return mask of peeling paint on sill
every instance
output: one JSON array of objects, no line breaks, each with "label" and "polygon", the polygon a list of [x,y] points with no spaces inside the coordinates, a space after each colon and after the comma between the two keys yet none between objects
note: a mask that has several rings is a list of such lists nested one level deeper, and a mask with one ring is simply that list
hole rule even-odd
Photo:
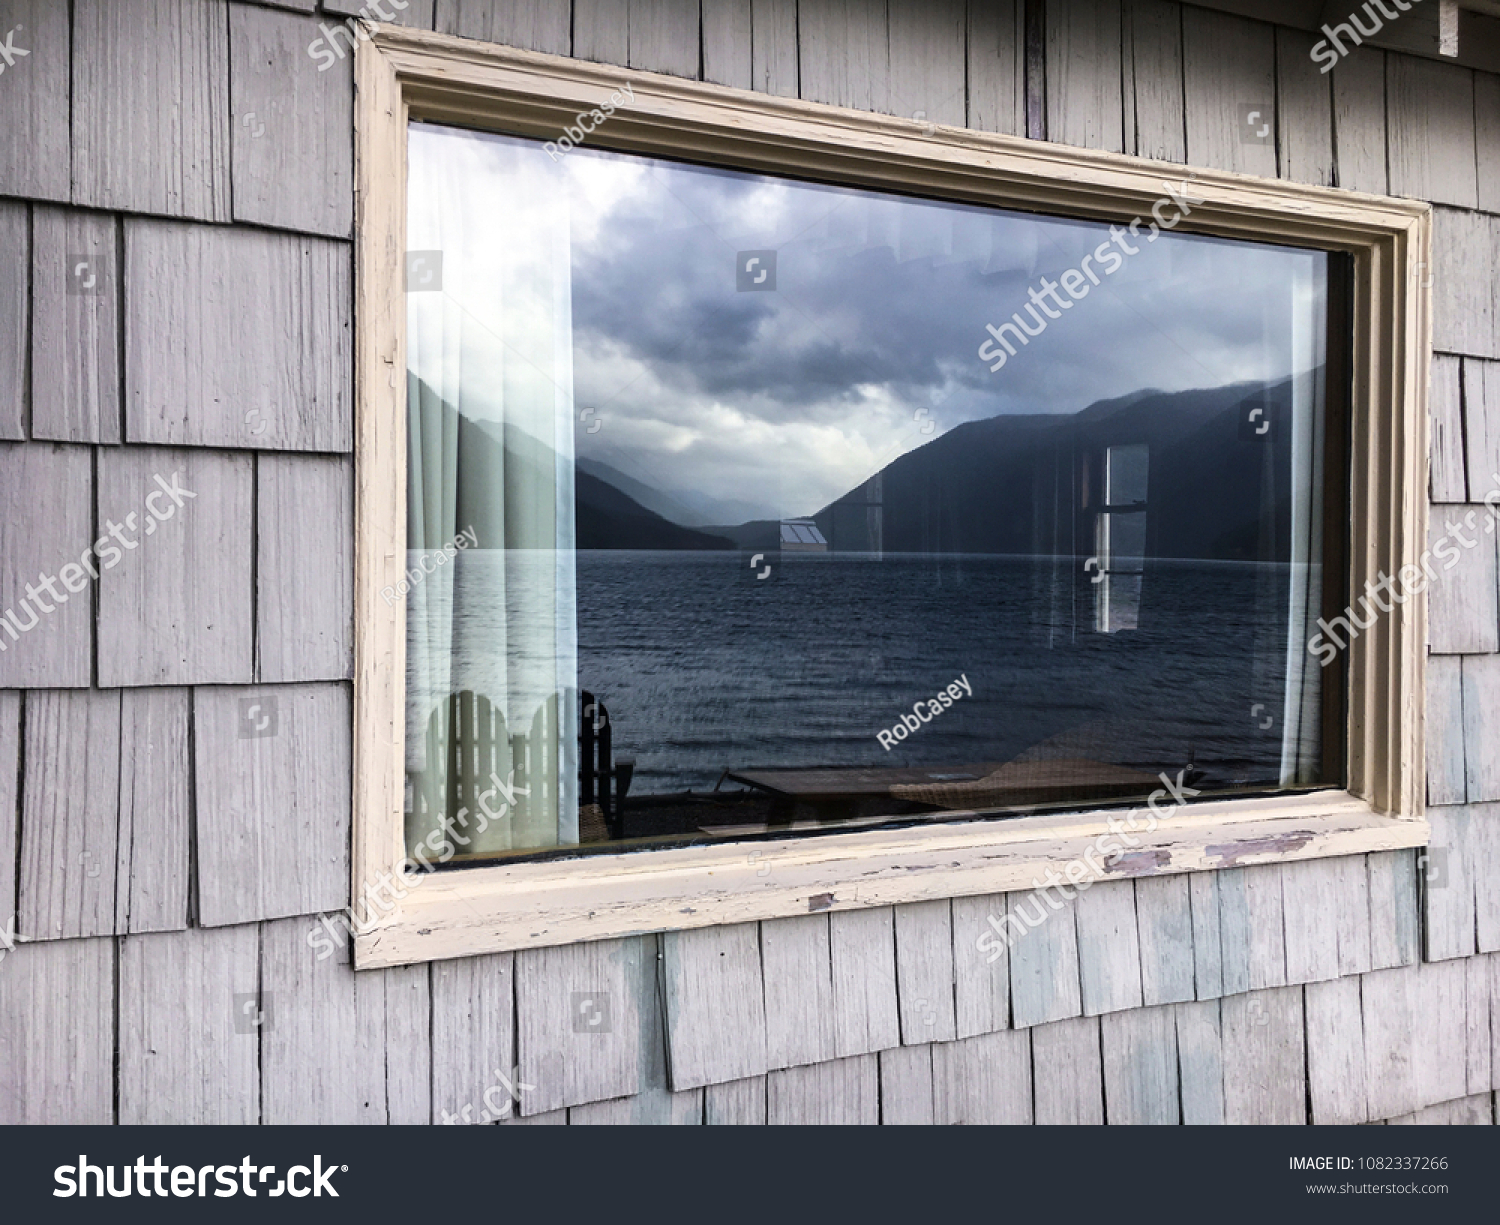
[{"label": "peeling paint on sill", "polygon": [[1168,849],[1159,848],[1121,854],[1117,859],[1105,864],[1105,872],[1109,875],[1145,875],[1166,867],[1171,863],[1171,853]]},{"label": "peeling paint on sill", "polygon": [[1240,866],[1240,861],[1249,856],[1268,854],[1292,854],[1305,846],[1313,839],[1313,833],[1306,831],[1299,831],[1273,837],[1249,840],[1237,843],[1210,845],[1205,848],[1205,853],[1208,858],[1216,861],[1216,868],[1231,868]]}]

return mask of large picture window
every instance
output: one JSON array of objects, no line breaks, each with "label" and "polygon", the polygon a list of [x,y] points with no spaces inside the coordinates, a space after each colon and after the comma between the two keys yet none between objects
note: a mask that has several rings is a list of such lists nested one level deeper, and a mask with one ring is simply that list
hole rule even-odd
[{"label": "large picture window", "polygon": [[1424,205],[867,114],[383,25],[356,52],[356,640],[353,889],[356,964],[365,968],[804,914],[1026,890],[1052,872],[1101,878],[1188,872],[1423,846],[1424,596],[1389,602],[1391,576],[1424,576],[1432,211]]},{"label": "large picture window", "polygon": [[1343,662],[1324,668],[1309,642],[1346,601],[1348,369],[1347,259],[1315,249],[1191,234],[1175,228],[1192,207],[1191,183],[1130,226],[962,204],[417,122],[408,135],[406,577],[387,594],[406,606],[406,841],[456,864],[557,850],[616,850],[1147,801],[1169,783],[1176,798],[1261,794],[1343,785]]}]

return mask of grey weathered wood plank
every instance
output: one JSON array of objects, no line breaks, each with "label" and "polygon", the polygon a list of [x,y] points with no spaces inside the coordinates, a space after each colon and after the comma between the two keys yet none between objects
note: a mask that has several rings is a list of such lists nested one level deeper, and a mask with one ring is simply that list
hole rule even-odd
[{"label": "grey weathered wood plank", "polygon": [[1386,147],[1385,52],[1362,45],[1352,50],[1332,71],[1335,156],[1337,185],[1346,189],[1386,195],[1388,188]]},{"label": "grey weathered wood plank", "polygon": [[87,939],[20,945],[0,958],[0,1125],[74,1124],[107,1125],[114,1122],[113,1080],[115,985],[115,949],[111,939]]},{"label": "grey weathered wood plank", "polygon": [[1417,855],[1424,913],[1424,960],[1435,961],[1472,956],[1476,951],[1475,872],[1488,875],[1476,860],[1477,838],[1471,838],[1475,816],[1469,807],[1460,805],[1428,808],[1431,837],[1430,844]]},{"label": "grey weathered wood plank", "polygon": [[[390,13],[392,23],[416,29],[434,29],[434,0],[406,0],[405,7],[400,7],[391,0],[385,0],[380,7]],[[364,10],[369,12],[372,20],[383,20],[375,12],[370,0],[321,0],[324,12],[353,17]],[[454,1],[469,8],[524,8],[524,0],[507,0],[503,5],[491,0],[472,0],[466,5],[463,0]],[[299,1],[294,7],[312,11],[313,4]],[[566,46],[556,53],[566,54]],[[443,30],[439,32],[456,33],[461,31]],[[531,49],[546,50],[551,48],[536,47]]]},{"label": "grey weathered wood plank", "polygon": [[1286,987],[1225,997],[1221,1005],[1224,1065],[1225,1123],[1296,1124],[1306,1123],[1305,1036],[1302,988]]},{"label": "grey weathered wood plank", "polygon": [[712,1085],[704,1087],[704,1123],[708,1125],[763,1125],[767,1124],[768,1092],[766,1075]]},{"label": "grey weathered wood plank", "polygon": [[1220,1125],[1224,1123],[1223,1048],[1220,1017],[1220,1002],[1216,999],[1171,1006],[1175,1019],[1182,1120],[1183,1125]]},{"label": "grey weathered wood plank", "polygon": [[[90,685],[94,634],[85,568],[79,563],[93,536],[93,479],[90,449],[37,443],[0,443],[0,556],[6,560],[0,574],[0,662],[0,687],[80,687]],[[39,593],[40,599],[28,594],[28,586]]]},{"label": "grey weathered wood plank", "polygon": [[662,986],[671,1087],[676,1093],[709,1084],[760,1075],[767,1071],[767,1031],[758,927],[754,922],[663,934]]},{"label": "grey weathered wood plank", "polygon": [[1189,877],[1186,873],[1154,877],[1142,877],[1134,880],[1142,994],[1142,1002],[1148,1006],[1188,1001],[1195,999],[1193,936]]},{"label": "grey weathered wood plank", "polygon": [[337,237],[348,237],[353,225],[353,59],[331,63],[325,50],[315,71],[309,69],[307,48],[318,41],[327,22],[235,3],[230,10],[230,85],[233,209],[236,220]]},{"label": "grey weathered wood plank", "polygon": [[29,275],[35,260],[28,258],[30,226],[25,203],[0,200],[0,245],[17,256],[0,262],[0,439],[19,440],[26,438],[28,352],[31,348],[29,321],[31,294]]},{"label": "grey weathered wood plank", "polygon": [[1495,1121],[1494,1101],[1492,1094],[1482,1094],[1436,1105],[1385,1121],[1389,1125],[1424,1125],[1445,1126],[1468,1125],[1492,1125]]},{"label": "grey weathered wood plank", "polygon": [[1143,1000],[1139,934],[1136,917],[1134,881],[1100,881],[1085,891],[1080,890],[1075,903],[1082,1010],[1087,1015],[1141,1007]]},{"label": "grey weathered wood plank", "polygon": [[864,3],[860,0],[799,0],[797,12],[799,83],[802,99],[871,112],[891,113],[889,29],[885,6]]},{"label": "grey weathered wood plank", "polygon": [[931,1125],[934,1121],[934,1104],[932,1048],[929,1044],[894,1048],[879,1053],[880,1099],[880,1123],[887,1125]]},{"label": "grey weathered wood plank", "polygon": [[432,1123],[481,1123],[487,1111],[492,1119],[514,1114],[518,1096],[524,1109],[529,1091],[516,1069],[514,1017],[514,954],[508,952],[435,962],[431,966],[431,1047]]},{"label": "grey weathered wood plank", "polygon": [[290,918],[261,926],[260,977],[261,1008],[267,1017],[260,1036],[261,1122],[272,1125],[349,1125],[360,1121],[361,1103],[359,1081],[362,1059],[350,1055],[364,1050],[358,1020],[371,1021],[368,1011],[362,1019],[356,1014],[356,976],[345,955],[321,961],[310,955],[306,937],[314,922],[306,918]]},{"label": "grey weathered wood plank", "polygon": [[752,39],[751,52],[752,88],[775,96],[799,97],[798,0],[751,0]]},{"label": "grey weathered wood plank", "polygon": [[1466,1055],[1466,1075],[1469,1094],[1490,1092],[1495,1082],[1491,1032],[1490,983],[1492,958],[1480,956],[1466,959],[1465,1005],[1467,1046]]},{"label": "grey weathered wood plank", "polygon": [[1189,896],[1192,926],[1195,994],[1198,1000],[1216,999],[1224,993],[1223,957],[1218,890],[1218,873],[1191,873],[1189,877]]},{"label": "grey weathered wood plank", "polygon": [[1332,87],[1326,76],[1310,70],[1310,50],[1321,35],[1278,27],[1276,33],[1278,103],[1277,123],[1281,178],[1319,185],[1333,185],[1335,176],[1332,125]]},{"label": "grey weathered wood plank", "polygon": [[[1474,358],[1463,358],[1461,362],[1461,382],[1463,406],[1463,424],[1469,493],[1466,499],[1474,503],[1483,503],[1500,489],[1500,363]],[[1438,392],[1436,372],[1439,361],[1453,361],[1449,358],[1434,358],[1433,395]]]},{"label": "grey weathered wood plank", "polygon": [[1485,959],[1488,963],[1490,991],[1491,1039],[1491,1066],[1492,1076],[1491,1087],[1500,1091],[1500,1023],[1496,1023],[1500,1015],[1500,956],[1490,956]]},{"label": "grey weathered wood plank", "polygon": [[627,969],[638,1022],[638,1078],[641,1089],[634,1096],[569,1108],[569,1124],[696,1125],[704,1122],[706,1091],[702,1088],[674,1092],[669,1088],[666,1026],[669,1022],[663,1000],[665,973],[658,970],[665,962],[664,936],[648,936],[633,943]]},{"label": "grey weathered wood plank", "polygon": [[257,566],[256,621],[257,677],[262,683],[342,679],[353,676],[353,466],[348,457],[266,455],[257,457]]},{"label": "grey weathered wood plank", "polygon": [[[1272,26],[1229,15],[1186,6],[1183,10],[1183,42],[1187,162],[1269,177],[1277,175],[1275,140],[1275,47]],[[1266,124],[1270,129],[1258,136]]]},{"label": "grey weathered wood plank", "polygon": [[629,67],[694,79],[699,77],[701,47],[700,0],[632,0],[629,6]]},{"label": "grey weathered wood plank", "polygon": [[245,1005],[259,1001],[259,930],[255,925],[128,936],[121,942],[119,957],[119,1052],[118,1121],[123,1124],[252,1125],[260,1117],[259,1036]]},{"label": "grey weathered wood plank", "polygon": [[893,911],[889,906],[861,910],[836,912],[829,915],[835,1053],[841,1057],[870,1053],[901,1044],[896,978]]},{"label": "grey weathered wood plank", "polygon": [[1105,1107],[1109,1124],[1177,1124],[1180,1116],[1176,1030],[1176,1014],[1170,1005],[1109,1014],[1101,1018]]},{"label": "grey weathered wood plank", "polygon": [[1153,159],[1180,162],[1185,161],[1185,130],[1180,6],[1163,0],[1126,0],[1122,13],[1122,79],[1124,98],[1125,151]]},{"label": "grey weathered wood plank", "polygon": [[1060,909],[1050,909],[1047,898],[1034,893],[1007,895],[1008,911],[1022,920],[1029,929],[1016,937],[1009,950],[1010,986],[1012,1022],[1017,1028],[1082,1015],[1082,1005],[1078,943],[1073,901],[1059,903]]},{"label": "grey weathered wood plank", "polygon": [[1337,941],[1339,972],[1340,976],[1367,972],[1372,968],[1370,896],[1368,866],[1364,855],[1342,856],[1332,861],[1335,866],[1335,891],[1336,897],[1334,923]]},{"label": "grey weathered wood plank", "polygon": [[437,31],[557,55],[568,55],[570,50],[572,7],[568,0],[437,0],[431,15]]},{"label": "grey weathered wood plank", "polygon": [[902,905],[895,908],[895,934],[898,999],[901,1041],[909,1045],[953,1040],[956,1036],[954,977],[953,928],[949,901],[943,899]]},{"label": "grey weathered wood plank", "polygon": [[73,5],[72,116],[72,202],[91,207],[217,221],[230,220],[229,54],[228,7],[220,0],[79,0]]},{"label": "grey weathered wood plank", "polygon": [[350,250],[344,243],[251,230],[127,220],[125,289],[127,440],[134,442],[302,451],[350,451],[352,436],[350,297]]},{"label": "grey weathered wood plank", "polygon": [[253,461],[250,456],[200,451],[131,447],[101,450],[98,457],[98,510],[100,530],[115,536],[100,549],[98,684],[107,687],[162,684],[245,683],[252,679],[253,655],[252,612]]},{"label": "grey weathered wood plank", "polygon": [[822,1062],[835,1056],[832,995],[833,991],[828,916],[824,913],[763,921],[761,925],[761,951],[765,1001],[767,1062],[770,1069]]},{"label": "grey weathered wood plank", "polygon": [[1366,1085],[1371,1119],[1390,1118],[1430,1105],[1464,1096],[1467,1088],[1466,967],[1461,960],[1428,965],[1422,964],[1374,972],[1361,978]]},{"label": "grey weathered wood plank", "polygon": [[1050,140],[1068,145],[1119,152],[1123,150],[1124,117],[1122,107],[1121,0],[1078,0],[1065,6],[1054,6],[1046,10],[1046,41],[1047,135]]},{"label": "grey weathered wood plank", "polygon": [[120,728],[121,694],[117,691],[37,691],[28,696],[25,741],[26,776],[21,821],[20,901],[18,927],[24,937],[42,940],[109,935],[115,931],[116,862],[120,789]]},{"label": "grey weathered wood plank", "polygon": [[1269,864],[1218,872],[1217,887],[1220,909],[1220,939],[1224,994],[1284,985],[1286,981],[1283,905],[1279,864]]},{"label": "grey weathered wood plank", "polygon": [[520,1126],[568,1126],[569,1111],[565,1108],[554,1111],[538,1115],[522,1116],[512,1113],[501,1120],[501,1125]]},{"label": "grey weathered wood plank", "polygon": [[1413,853],[1408,850],[1372,853],[1366,858],[1369,889],[1371,943],[1371,968],[1378,969],[1412,964],[1418,957],[1418,937],[1417,880]]},{"label": "grey weathered wood plank", "polygon": [[1433,654],[1484,654],[1500,650],[1500,609],[1497,605],[1496,568],[1496,536],[1482,531],[1489,512],[1464,505],[1434,505],[1430,511],[1429,547],[1435,549],[1446,536],[1442,553],[1434,553],[1433,564],[1436,576],[1428,586],[1428,647]]},{"label": "grey weathered wood plank", "polygon": [[[195,690],[194,744],[199,918],[208,927],[340,909],[349,903],[349,835],[352,764],[350,694],[341,685],[297,685],[253,689],[206,687]],[[390,908],[380,883],[371,880],[354,900],[354,918],[361,924]]]},{"label": "grey weathered wood plank", "polygon": [[629,62],[629,0],[574,0],[572,18],[572,57],[626,67]]},{"label": "grey weathered wood plank", "polygon": [[639,1090],[639,1024],[630,970],[641,955],[640,940],[609,940],[517,952],[515,965],[518,1060],[521,1078],[536,1087],[524,1097],[520,1113],[527,1115],[634,1094]]},{"label": "grey weathered wood plank", "polygon": [[988,3],[969,5],[966,47],[968,91],[967,126],[973,129],[1016,135],[1025,134],[1025,70],[1024,5],[1021,0],[994,0]]},{"label": "grey weathered wood plank", "polygon": [[355,978],[357,1028],[364,1054],[358,1085],[362,1088],[361,1121],[398,1125],[424,1125],[431,1120],[431,1009],[428,965],[420,964],[376,972],[362,971]]},{"label": "grey weathered wood plank", "polygon": [[1486,215],[1437,206],[1433,211],[1432,269],[1427,272],[1432,281],[1433,346],[1439,351],[1489,358],[1500,358],[1500,337],[1497,332],[1496,289],[1491,274],[1500,222]]},{"label": "grey weathered wood plank", "polygon": [[1005,1031],[932,1046],[933,1074],[934,1120],[938,1124],[1031,1124],[1034,1118],[1031,1069],[1031,1037],[1028,1031]]},{"label": "grey weathered wood plank", "polygon": [[117,443],[121,440],[118,291],[120,262],[114,216],[38,206],[33,217],[32,283],[33,287],[32,437],[72,442]]},{"label": "grey weathered wood plank", "polygon": [[1474,72],[1467,68],[1408,55],[1391,55],[1387,62],[1387,112],[1389,127],[1389,169],[1391,194],[1473,209],[1478,205],[1476,162]]},{"label": "grey weathered wood plank", "polygon": [[966,7],[964,0],[888,0],[890,74],[890,108],[893,113],[925,123],[964,127],[966,115],[965,41]]},{"label": "grey weathered wood plank", "polygon": [[998,923],[1006,912],[1006,899],[1004,893],[954,898],[952,904],[956,1036],[964,1038],[1008,1028],[1010,1023],[1009,968],[1006,944],[989,921],[992,915]]},{"label": "grey weathered wood plank", "polygon": [[1437,503],[1462,503],[1468,500],[1464,438],[1464,413],[1462,379],[1463,359],[1439,354],[1432,358],[1429,395],[1431,429],[1430,458],[1430,498]]},{"label": "grey weathered wood plank", "polygon": [[1469,802],[1487,802],[1500,799],[1500,757],[1489,748],[1489,739],[1500,718],[1500,658],[1492,656],[1467,657],[1461,661],[1463,727],[1466,795]]},{"label": "grey weathered wood plank", "polygon": [[1359,1124],[1370,1119],[1365,1082],[1365,1059],[1361,1005],[1361,984],[1358,976],[1309,984],[1305,993],[1308,1071],[1312,1122],[1316,1124]]},{"label": "grey weathered wood plank", "polygon": [[754,39],[753,0],[701,0],[703,80],[745,90],[753,87],[753,43]]},{"label": "grey weathered wood plank", "polygon": [[1475,910],[1475,940],[1478,951],[1484,953],[1500,951],[1500,891],[1492,886],[1496,868],[1500,863],[1500,804],[1470,805],[1471,823],[1468,833],[1467,858],[1464,866],[1473,885]]},{"label": "grey weathered wood plank", "polygon": [[569,1125],[639,1126],[644,1125],[701,1125],[704,1120],[706,1089],[701,1088],[677,1093],[662,1092],[658,1094],[616,1099],[568,1109]]},{"label": "grey weathered wood plank", "polygon": [[1337,938],[1341,872],[1338,859],[1292,861],[1281,865],[1286,981],[1290,984],[1315,982],[1339,977],[1341,971]]},{"label": "grey weathered wood plank", "polygon": [[119,816],[114,929],[118,933],[180,930],[187,925],[189,898],[189,787],[190,695],[187,689],[138,689],[122,691],[119,748]]},{"label": "grey weathered wood plank", "polygon": [[767,1122],[771,1125],[874,1125],[880,1122],[880,1092],[878,1055],[869,1054],[801,1067],[772,1071],[767,1078]]},{"label": "grey weathered wood plank", "polygon": [[1105,1084],[1101,1050],[1100,1018],[1082,1017],[1040,1025],[1031,1029],[1035,1124],[1040,1125],[1070,1124],[1077,1125],[1102,1125],[1105,1121]]},{"label": "grey weathered wood plank", "polygon": [[69,197],[69,137],[71,26],[69,6],[50,0],[8,0],[0,12],[5,28],[0,37],[14,33],[15,63],[0,82],[0,105],[6,120],[0,127],[0,195],[51,201],[66,201]]},{"label": "grey weathered wood plank", "polygon": [[1500,212],[1500,127],[1493,122],[1493,117],[1500,113],[1500,79],[1493,74],[1481,72],[1475,74],[1475,115],[1476,119],[1478,207],[1486,212],[1495,213]]},{"label": "grey weathered wood plank", "polygon": [[0,690],[0,932],[8,938],[13,930],[14,900],[16,896],[17,830],[17,799],[20,794],[21,730],[21,692]]}]

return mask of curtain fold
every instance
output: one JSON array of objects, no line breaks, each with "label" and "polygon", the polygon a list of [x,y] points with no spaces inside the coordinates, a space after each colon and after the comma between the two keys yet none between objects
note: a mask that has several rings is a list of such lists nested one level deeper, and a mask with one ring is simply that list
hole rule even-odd
[{"label": "curtain fold", "polygon": [[1299,259],[1291,287],[1290,329],[1292,362],[1291,417],[1291,549],[1286,681],[1282,725],[1281,782],[1283,786],[1309,785],[1319,780],[1321,743],[1321,666],[1307,647],[1321,612],[1323,575],[1323,508],[1320,476],[1325,470],[1324,404],[1326,341],[1320,324],[1326,317],[1325,277],[1318,275],[1314,257]]},{"label": "curtain fold", "polygon": [[412,125],[409,139],[408,248],[441,269],[437,286],[408,292],[407,751],[407,842],[412,848],[446,825],[460,855],[577,843],[576,604],[573,565],[573,414],[569,212],[566,173],[541,151],[471,134]]}]

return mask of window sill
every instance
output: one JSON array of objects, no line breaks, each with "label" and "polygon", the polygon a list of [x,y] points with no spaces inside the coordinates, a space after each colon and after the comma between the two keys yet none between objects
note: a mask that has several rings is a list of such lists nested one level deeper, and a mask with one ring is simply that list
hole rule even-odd
[{"label": "window sill", "polygon": [[[711,925],[953,897],[1031,889],[1051,871],[1065,879],[1069,864],[1099,862],[1104,871],[1082,878],[1092,882],[1375,852],[1427,845],[1429,828],[1426,818],[1384,816],[1350,793],[1330,790],[1301,795],[1199,802],[1171,809],[1150,831],[1143,809],[1095,811],[1004,821],[963,821],[848,834],[827,838],[784,839],[590,857],[586,873],[572,859],[426,874],[375,928],[356,938],[356,962],[361,969]],[[1117,845],[1125,852],[1107,863]]]}]

